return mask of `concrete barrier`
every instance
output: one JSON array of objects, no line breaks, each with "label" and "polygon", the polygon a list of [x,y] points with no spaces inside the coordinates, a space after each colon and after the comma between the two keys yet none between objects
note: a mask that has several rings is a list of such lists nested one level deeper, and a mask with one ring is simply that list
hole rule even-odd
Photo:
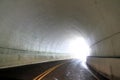
[{"label": "concrete barrier", "polygon": [[68,55],[57,53],[43,52],[34,51],[20,50],[10,49],[6,49],[0,48],[0,68],[5,68],[18,66],[32,64],[45,62],[49,61],[53,61],[66,59],[70,59],[71,57],[71,56],[67,54]]},{"label": "concrete barrier", "polygon": [[120,59],[118,58],[100,58],[92,57],[88,57],[87,61],[87,65],[88,64],[91,66],[98,72],[104,76],[109,78],[111,80],[120,80],[120,70],[119,72],[120,64]]}]

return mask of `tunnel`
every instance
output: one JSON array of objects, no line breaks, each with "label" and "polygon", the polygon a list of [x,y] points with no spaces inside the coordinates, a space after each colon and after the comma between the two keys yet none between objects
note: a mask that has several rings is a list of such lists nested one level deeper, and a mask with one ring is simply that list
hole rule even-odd
[{"label": "tunnel", "polygon": [[[86,63],[96,70],[97,71],[106,76],[112,80],[119,80],[120,78],[120,70],[119,72],[120,64],[120,0],[0,0],[0,69],[4,69],[4,68],[20,66],[25,65],[53,61],[75,58],[76,53],[81,58],[87,56],[87,58]],[[87,50],[89,47],[89,55],[86,51],[87,51],[83,45],[82,43],[86,44]],[[74,49],[78,50],[79,51],[75,51]],[[75,43],[76,45],[73,44]]]}]

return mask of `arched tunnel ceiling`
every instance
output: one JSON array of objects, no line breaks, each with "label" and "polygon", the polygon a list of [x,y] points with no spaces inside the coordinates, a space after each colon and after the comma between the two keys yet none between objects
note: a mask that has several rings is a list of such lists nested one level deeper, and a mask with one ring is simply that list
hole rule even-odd
[{"label": "arched tunnel ceiling", "polygon": [[81,36],[85,38],[90,46],[91,46],[96,43],[101,41],[106,38],[114,34],[115,34],[119,33],[120,29],[120,1],[118,0],[67,0],[0,0],[0,47],[3,48],[8,48],[24,50],[39,51],[46,51],[53,52],[66,53],[65,48],[68,41],[68,40],[72,39],[77,36],[77,37],[81,37]]}]

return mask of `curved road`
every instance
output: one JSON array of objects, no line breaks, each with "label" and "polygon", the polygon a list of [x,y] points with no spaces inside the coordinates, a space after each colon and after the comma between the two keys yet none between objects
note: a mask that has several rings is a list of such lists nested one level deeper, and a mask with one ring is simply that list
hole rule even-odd
[{"label": "curved road", "polygon": [[65,61],[60,61],[50,62],[38,64],[24,66],[12,68],[5,69],[1,69],[0,72],[0,80],[98,80],[81,64],[83,63],[81,63],[77,60],[63,60]]}]

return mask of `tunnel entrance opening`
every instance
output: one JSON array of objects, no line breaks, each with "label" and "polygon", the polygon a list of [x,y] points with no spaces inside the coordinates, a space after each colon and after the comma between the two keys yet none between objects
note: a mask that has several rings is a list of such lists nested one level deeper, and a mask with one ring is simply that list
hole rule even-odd
[{"label": "tunnel entrance opening", "polygon": [[77,37],[72,39],[69,41],[69,50],[72,57],[73,55],[73,58],[76,58],[83,62],[86,62],[86,59],[88,55],[89,57],[91,50],[85,39],[81,37]]}]

